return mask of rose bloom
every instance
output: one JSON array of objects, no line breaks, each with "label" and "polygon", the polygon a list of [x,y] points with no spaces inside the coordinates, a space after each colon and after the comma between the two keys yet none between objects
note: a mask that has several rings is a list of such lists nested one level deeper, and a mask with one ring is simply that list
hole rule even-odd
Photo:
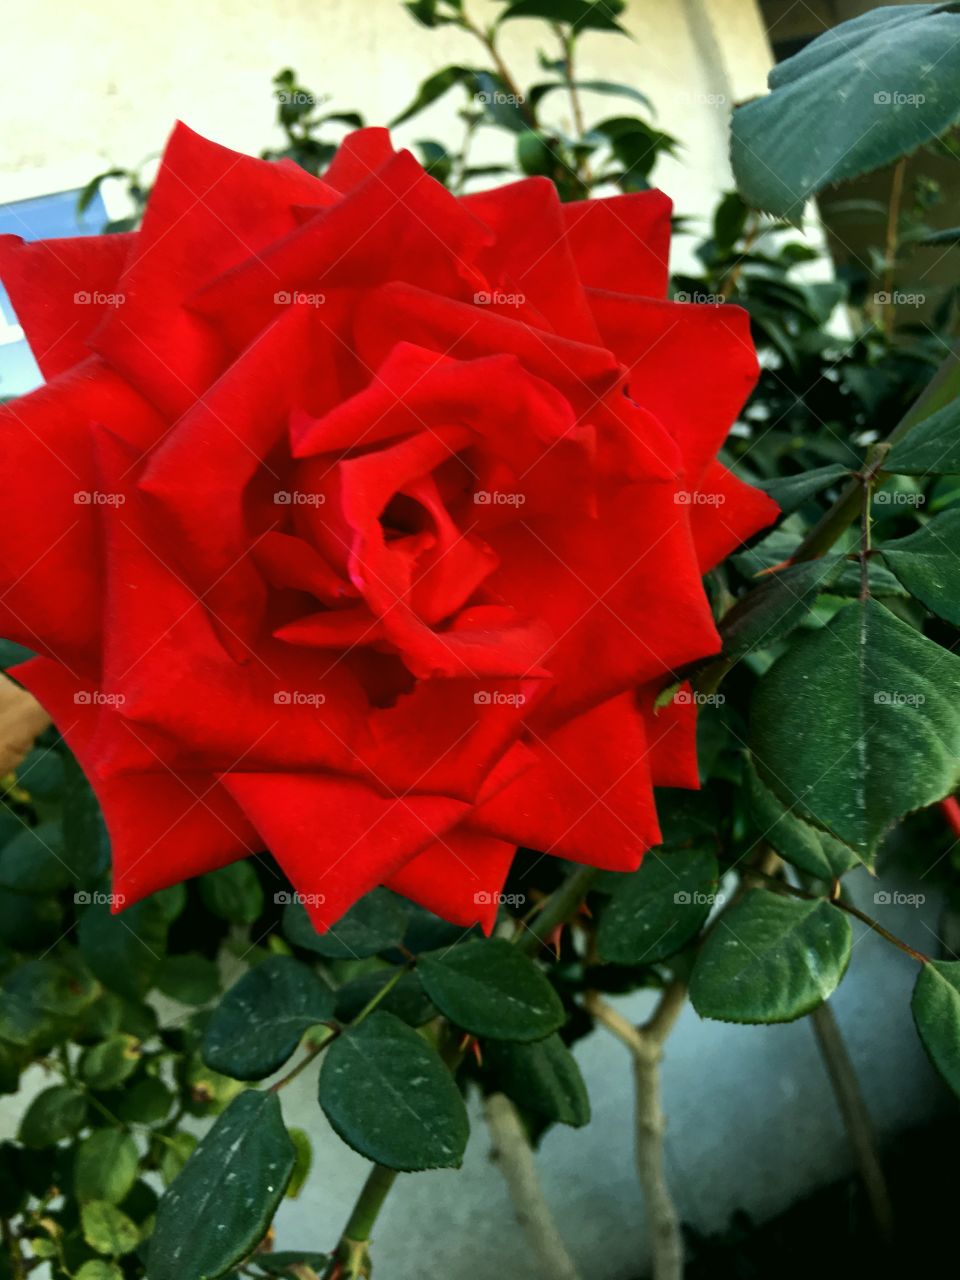
[{"label": "rose bloom", "polygon": [[659,838],[653,786],[696,787],[695,706],[689,694],[656,711],[655,698],[680,668],[720,648],[700,576],[777,514],[770,499],[736,479],[715,457],[758,373],[745,312],[665,301],[671,203],[656,191],[561,205],[550,181],[536,177],[457,199],[377,128],[350,134],[322,179],[223,149],[179,125],[171,137],[139,232],[31,243],[0,237],[0,271],[47,383],[2,409],[0,631],[40,655],[13,670],[48,710],[95,787],[113,843],[114,892],[127,902],[268,848],[325,929],[371,888],[383,884],[454,922],[489,927],[517,845],[613,870],[631,871]]}]

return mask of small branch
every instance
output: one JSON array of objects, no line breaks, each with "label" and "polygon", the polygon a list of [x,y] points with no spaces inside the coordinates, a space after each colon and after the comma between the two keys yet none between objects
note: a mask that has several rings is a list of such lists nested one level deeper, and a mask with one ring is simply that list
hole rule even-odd
[{"label": "small branch", "polygon": [[891,1241],[894,1233],[893,1210],[883,1170],[878,1154],[872,1125],[855,1070],[836,1020],[828,1004],[824,1003],[817,1007],[810,1016],[823,1060],[831,1080],[833,1089],[867,1194],[874,1220],[881,1237],[887,1243]]},{"label": "small branch", "polygon": [[534,1158],[522,1120],[513,1102],[502,1093],[493,1093],[485,1099],[485,1113],[493,1144],[492,1156],[497,1162],[506,1181],[518,1221],[538,1262],[538,1272],[546,1280],[581,1280],[580,1273],[564,1245],[539,1181]]},{"label": "small branch", "polygon": [[537,122],[533,112],[527,104],[525,96],[504,62],[492,36],[474,23],[471,19],[464,15],[459,25],[481,42],[491,59],[499,77],[509,93],[513,96],[519,112],[530,129],[537,129]]},{"label": "small branch", "polygon": [[663,1142],[666,1125],[661,1099],[660,1068],[664,1043],[685,1003],[687,986],[677,978],[663,992],[654,1013],[646,1024],[636,1027],[595,993],[588,993],[585,1002],[587,1010],[630,1049],[633,1061],[636,1113],[636,1157],[638,1174],[645,1202],[653,1255],[653,1280],[683,1280],[684,1252],[679,1216],[671,1195],[665,1172]]},{"label": "small branch", "polygon": [[791,884],[779,877],[756,868],[750,868],[743,871],[743,882],[752,877],[775,891],[810,901],[828,901],[832,906],[853,916],[890,943],[919,963],[924,964],[929,963],[929,958],[921,952],[915,949],[881,925],[877,921],[855,906],[843,900],[840,896],[840,880],[835,881],[834,890],[828,898],[821,894],[814,894]]},{"label": "small branch", "polygon": [[331,1027],[327,1027],[327,1034],[312,1044],[302,1059],[292,1070],[268,1087],[267,1092],[276,1093],[293,1081],[300,1073],[306,1069],[338,1033],[338,1029]]},{"label": "small branch", "polygon": [[335,1251],[327,1276],[329,1280],[359,1280],[370,1276],[371,1270],[369,1251],[371,1232],[385,1200],[397,1176],[397,1171],[375,1164],[371,1170],[356,1202]]}]

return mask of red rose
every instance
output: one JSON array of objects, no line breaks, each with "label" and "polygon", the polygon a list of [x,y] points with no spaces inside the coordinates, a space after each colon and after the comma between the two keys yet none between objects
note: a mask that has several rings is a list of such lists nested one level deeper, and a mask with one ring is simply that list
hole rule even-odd
[{"label": "red rose", "polygon": [[112,838],[116,892],[128,901],[268,846],[325,927],[372,887],[383,883],[455,922],[489,924],[517,844],[604,867],[631,870],[659,837],[652,786],[696,786],[691,700],[654,712],[653,698],[674,670],[719,648],[700,575],[775,516],[775,506],[714,459],[757,374],[746,315],[735,308],[665,302],[670,203],[657,191],[562,206],[548,180],[534,179],[456,199],[376,128],[349,136],[323,179],[216,147],[180,125],[170,139],[141,231],[134,234],[33,243],[2,237],[0,269],[48,384],[1,410],[5,525],[0,560],[0,631],[42,654],[15,671],[52,714],[97,790]]}]

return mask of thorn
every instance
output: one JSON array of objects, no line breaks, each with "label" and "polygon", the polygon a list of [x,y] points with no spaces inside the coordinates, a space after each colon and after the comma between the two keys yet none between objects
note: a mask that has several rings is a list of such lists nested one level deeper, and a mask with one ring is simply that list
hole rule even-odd
[{"label": "thorn", "polygon": [[775,573],[781,570],[792,566],[794,562],[792,558],[787,559],[757,572],[754,576],[756,578],[761,578]]},{"label": "thorn", "polygon": [[552,948],[558,961],[560,958],[561,944],[563,932],[566,924],[560,923],[553,928],[545,940],[545,945]]},{"label": "thorn", "polygon": [[473,1038],[471,1048],[471,1050],[478,1066],[483,1067],[483,1058],[481,1048],[479,1042],[476,1038]]}]

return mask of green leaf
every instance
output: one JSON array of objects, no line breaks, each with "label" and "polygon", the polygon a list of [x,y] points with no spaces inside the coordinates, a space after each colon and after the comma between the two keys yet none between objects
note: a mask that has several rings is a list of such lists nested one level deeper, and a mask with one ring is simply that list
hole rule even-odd
[{"label": "green leaf", "polygon": [[755,482],[755,486],[768,494],[780,506],[782,514],[788,514],[830,485],[843,478],[850,476],[850,469],[840,464],[831,464],[794,475]]},{"label": "green leaf", "polygon": [[730,252],[744,233],[749,212],[738,192],[730,191],[725,193],[714,213],[713,237],[718,249]]},{"label": "green leaf", "polygon": [[882,464],[884,471],[896,474],[919,475],[947,475],[960,474],[960,398],[953,400],[912,427],[903,439],[896,443]]},{"label": "green leaf", "polygon": [[306,1029],[332,1018],[334,1006],[334,993],[305,965],[290,956],[272,956],[248,972],[229,990],[215,1010],[207,1026],[203,1044],[203,1058],[215,1070],[239,1080],[261,1080],[278,1069],[294,1053]]},{"label": "green leaf", "polygon": [[592,29],[596,30],[617,31],[626,34],[625,30],[616,19],[625,9],[625,0],[513,0],[500,14],[497,20],[498,24],[516,18],[532,18],[569,24],[581,31]]},{"label": "green leaf", "polygon": [[209,910],[219,918],[238,924],[250,924],[257,920],[263,910],[264,901],[262,888],[256,870],[250,861],[242,860],[200,877],[198,884],[202,900]]},{"label": "green leaf", "polygon": [[229,1105],[202,1140],[161,1200],[149,1249],[147,1272],[148,1280],[202,1280],[220,1275],[247,1254],[264,1237],[294,1169],[295,1151],[282,1122],[279,1100],[274,1093],[245,1090]]},{"label": "green leaf", "polygon": [[613,895],[602,913],[597,937],[598,949],[603,960],[619,964],[652,964],[674,954],[699,932],[717,899],[719,872],[717,861],[712,853],[698,849],[668,851],[650,850],[639,870],[619,879]]},{"label": "green leaf", "polygon": [[24,826],[0,851],[0,889],[10,889],[26,893],[54,893],[66,888],[72,883],[71,871],[64,859],[61,827],[59,821],[46,821],[33,828]]},{"label": "green leaf", "polygon": [[87,1116],[87,1104],[83,1095],[71,1086],[57,1085],[44,1090],[35,1097],[27,1109],[20,1123],[19,1139],[26,1147],[39,1148],[50,1146],[64,1139],[74,1137],[85,1124]]},{"label": "green leaf", "polygon": [[124,1280],[122,1270],[114,1263],[98,1259],[93,1259],[84,1263],[75,1274],[75,1280]]},{"label": "green leaf", "polygon": [[186,1005],[203,1005],[216,997],[220,990],[220,978],[217,963],[200,955],[178,955],[165,958],[156,975],[156,987],[166,995]]},{"label": "green leaf", "polygon": [[153,895],[123,911],[121,915],[112,915],[108,905],[97,901],[85,909],[79,921],[77,934],[80,950],[90,968],[105,986],[131,999],[140,999],[153,985],[165,952],[168,926],[167,906],[160,895]]},{"label": "green leaf", "polygon": [[911,1007],[920,1037],[931,1060],[952,1090],[960,1095],[960,961],[941,961],[933,960],[923,965],[914,989]]},{"label": "green leaf", "polygon": [[[804,622],[821,594],[836,590],[847,566],[841,556],[830,556],[785,567],[761,582],[738,602],[724,617],[721,626],[725,657],[739,657],[757,648],[770,645],[789,634]],[[859,591],[859,578],[857,574],[855,590]]]},{"label": "green leaf", "polygon": [[903,538],[883,544],[882,557],[906,588],[931,611],[955,625],[960,625],[960,508],[953,507],[934,517],[915,532]]},{"label": "green leaf", "polygon": [[326,1051],[319,1079],[319,1102],[332,1126],[344,1141],[369,1159],[394,1169],[410,1171],[441,1167],[459,1167],[470,1129],[463,1100],[449,1070],[424,1039],[400,1020],[378,1009],[356,1027],[348,1028]]},{"label": "green leaf", "polygon": [[129,1034],[117,1033],[85,1051],[80,1060],[79,1069],[81,1079],[92,1088],[99,1090],[114,1089],[132,1074],[139,1064],[141,1057],[139,1041]]},{"label": "green leaf", "polygon": [[526,1041],[538,1040],[557,1030],[565,1020],[563,1006],[552,986],[536,964],[504,939],[477,940],[442,951],[420,955],[417,966],[421,981],[430,999],[451,1021],[474,1034],[495,1039]]},{"label": "green leaf", "polygon": [[719,917],[696,960],[689,989],[694,1007],[702,1017],[742,1023],[770,1023],[791,1021],[813,1010],[833,992],[847,968],[852,942],[850,923],[842,912],[824,900],[807,901],[763,890],[750,890],[743,899]]},{"label": "green leaf", "polygon": [[543,133],[527,129],[517,137],[517,162],[523,173],[529,176],[549,176],[554,170],[558,163],[548,139]]},{"label": "green leaf", "polygon": [[945,5],[912,5],[878,9],[832,29],[777,66],[768,76],[772,93],[735,109],[732,125],[732,161],[737,184],[746,201],[757,208],[799,222],[807,198],[828,185],[865,174],[915,150],[946,131],[960,116],[960,101],[955,88],[960,72],[960,15]]},{"label": "green leaf", "polygon": [[152,1076],[148,1076],[119,1092],[115,1099],[111,1099],[111,1108],[119,1119],[127,1123],[152,1125],[162,1123],[169,1114],[173,1101],[173,1094],[162,1081]]},{"label": "green leaf", "polygon": [[183,1169],[198,1145],[198,1139],[190,1132],[182,1131],[173,1134],[160,1148],[160,1174],[165,1186],[170,1186]]},{"label": "green leaf", "polygon": [[81,970],[73,970],[66,965],[50,959],[38,959],[24,962],[5,975],[0,986],[0,1039],[26,1047],[51,1038],[59,1030],[66,1030],[63,1021],[80,1014],[97,996],[97,985]]},{"label": "green leaf", "polygon": [[788,808],[848,844],[863,857],[869,856],[889,826],[898,818],[951,794],[960,783],[960,658],[924,637],[870,598],[842,608],[822,630],[802,635],[759,681],[753,700],[750,736],[756,767],[762,780]]},{"label": "green leaf", "polygon": [[[576,90],[592,92],[628,98],[644,106],[653,113],[654,107],[649,97],[632,86],[603,80],[576,80],[573,86]],[[531,107],[535,108],[548,94],[557,90],[569,91],[569,86],[564,79],[552,82],[544,82],[531,87],[527,96]]]},{"label": "green leaf", "polygon": [[523,1044],[491,1041],[484,1048],[485,1063],[494,1075],[501,1090],[517,1104],[535,1112],[546,1120],[578,1127],[590,1121],[590,1104],[585,1084],[575,1059],[557,1033],[535,1043]]},{"label": "green leaf", "polygon": [[136,1181],[139,1159],[137,1145],[130,1135],[118,1129],[97,1129],[77,1147],[74,1169],[74,1190],[79,1201],[104,1201],[118,1205],[126,1198]]},{"label": "green leaf", "polygon": [[372,955],[399,945],[403,937],[407,916],[404,905],[398,897],[385,889],[377,888],[361,899],[325,934],[318,933],[311,922],[303,905],[294,898],[284,909],[283,930],[287,938],[295,945],[332,959],[351,959]]},{"label": "green leaf", "polygon": [[422,82],[414,99],[403,111],[389,122],[389,127],[394,128],[418,114],[457,84],[473,89],[476,81],[476,72],[471,68],[455,65],[445,67]]},{"label": "green leaf", "polygon": [[822,880],[829,880],[842,875],[860,861],[854,851],[822,830],[812,826],[788,811],[760,779],[752,762],[747,760],[747,794],[752,814],[760,833],[760,837],[771,845],[784,859],[809,875]]},{"label": "green leaf", "polygon": [[132,1252],[139,1244],[140,1234],[136,1224],[124,1213],[111,1203],[103,1201],[94,1201],[81,1206],[81,1222],[84,1239],[96,1252],[113,1257],[121,1256]]}]

